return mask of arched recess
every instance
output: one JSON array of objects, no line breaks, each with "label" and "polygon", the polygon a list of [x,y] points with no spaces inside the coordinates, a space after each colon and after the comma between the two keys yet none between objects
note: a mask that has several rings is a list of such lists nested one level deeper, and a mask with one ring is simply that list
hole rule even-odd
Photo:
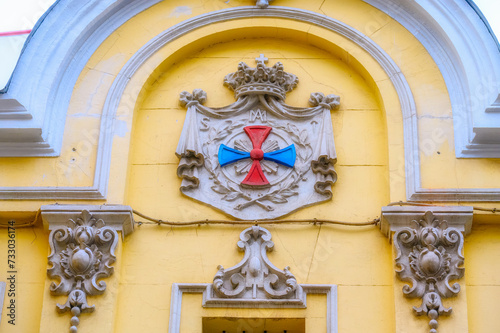
[{"label": "arched recess", "polygon": [[[411,200],[437,200],[441,201],[454,200],[487,201],[498,200],[500,191],[496,189],[477,190],[473,189],[460,190],[456,189],[446,189],[429,191],[420,187],[420,176],[415,105],[412,94],[404,77],[396,64],[389,55],[364,34],[335,19],[306,10],[284,7],[270,7],[265,10],[258,10],[253,7],[235,7],[197,16],[182,22],[166,30],[145,44],[128,62],[117,76],[109,92],[103,112],[99,142],[97,163],[93,186],[84,188],[66,187],[10,188],[0,188],[0,197],[4,198],[35,199],[69,199],[102,199],[106,197],[108,187],[114,126],[113,124],[119,104],[130,78],[140,72],[142,64],[148,59],[155,56],[155,52],[162,47],[202,27],[224,22],[255,17],[281,18],[301,22],[305,22],[339,34],[357,44],[369,54],[381,67],[396,90],[399,99],[404,130],[404,152],[406,183],[406,197]],[[127,97],[136,98],[138,94],[133,93]]]},{"label": "arched recess", "polygon": [[[203,37],[167,56],[168,50],[159,49],[158,64],[151,59],[142,65],[155,71],[134,76],[123,94],[127,96],[136,87],[143,87],[134,106],[130,156],[117,156],[122,161],[114,160],[112,165],[129,163],[129,176],[127,180],[127,195],[125,202],[139,210],[152,212],[175,219],[195,219],[214,211],[200,205],[193,205],[192,200],[185,198],[179,198],[176,171],[178,160],[174,153],[187,111],[179,105],[179,93],[184,90],[202,89],[207,92],[207,106],[216,107],[227,105],[235,101],[233,92],[223,86],[223,75],[236,71],[239,62],[243,61],[253,67],[258,53],[263,53],[269,60],[268,66],[272,66],[277,60],[283,63],[285,71],[297,75],[300,84],[287,95],[286,102],[294,106],[306,106],[311,92],[340,95],[341,107],[332,112],[333,127],[338,156],[337,171],[340,179],[333,189],[333,200],[323,204],[323,212],[334,211],[345,218],[351,214],[362,214],[375,210],[389,200],[389,177],[387,132],[384,106],[389,106],[391,110],[387,116],[398,124],[390,126],[392,130],[399,133],[392,138],[392,144],[398,146],[394,137],[401,139],[402,122],[397,95],[379,65],[357,45],[331,32],[320,36],[316,31],[314,38],[307,34],[308,24],[274,19],[243,19],[232,23],[223,23],[215,27],[216,32]],[[353,202],[360,193],[366,193],[367,198],[356,213],[348,209],[348,202]],[[127,107],[123,102],[117,108],[125,113]],[[404,184],[400,185],[398,194],[404,196]],[[112,193],[119,184],[114,182],[109,188]],[[402,141],[396,149],[403,156]],[[310,210],[304,209],[296,214],[311,214]],[[384,81],[381,87],[376,84],[375,79]],[[202,29],[199,34],[204,35],[208,29]],[[154,205],[158,200],[164,204]],[[204,177],[203,182],[210,182]]]},{"label": "arched recess", "polygon": [[[195,32],[191,24],[185,26],[184,22],[159,35],[142,48],[123,68],[111,88],[104,110],[105,114],[115,114],[117,109],[123,117],[131,117],[135,104],[131,105],[130,101],[136,101],[139,97],[141,90],[151,78],[153,72],[160,66],[168,68],[165,64],[174,62],[190,51],[181,50],[177,56],[173,50],[194,48],[195,51],[213,43],[223,42],[225,33],[231,36],[238,35],[242,38],[246,37],[265,36],[267,31],[273,33],[281,29],[290,31],[282,34],[297,37],[303,33],[298,26],[303,23],[308,26],[321,23],[319,30],[304,29],[307,33],[303,40],[314,45],[321,45],[323,49],[340,48],[336,43],[322,34],[337,34],[357,47],[357,53],[351,54],[346,49],[353,66],[368,77],[374,76],[385,88],[373,88],[384,95],[380,97],[382,103],[390,104],[391,131],[395,137],[407,133],[405,143],[395,140],[391,143],[393,153],[390,157],[393,171],[403,175],[396,186],[390,187],[394,192],[393,197],[401,198],[405,196],[404,173],[415,175],[415,172],[398,169],[398,161],[408,159],[416,162],[406,164],[411,168],[418,164],[418,149],[405,149],[404,144],[411,142],[418,146],[417,137],[415,103],[410,89],[401,71],[392,59],[379,47],[354,29],[339,21],[331,19],[327,20],[322,16],[308,11],[289,8],[273,8],[272,19],[266,25],[251,19],[255,9],[251,7],[241,7],[230,10],[226,10],[199,16],[192,19],[198,29],[206,29],[211,32],[203,39],[197,39],[196,34],[192,37],[185,31]],[[114,165],[127,163],[128,156],[123,155],[113,155],[113,161],[107,163]],[[122,188],[121,192],[125,192],[125,181],[113,183],[112,189]],[[180,46],[175,46],[180,36],[186,36],[188,41]],[[102,125],[102,131],[112,134],[105,129],[113,128],[112,122]],[[224,24],[235,20],[239,29]],[[113,140],[111,134],[107,139],[103,137],[103,140]],[[103,179],[107,179],[107,175],[102,172]],[[115,119],[111,115],[104,119]],[[204,36],[207,31],[203,31],[199,34]],[[103,172],[110,169],[102,167]],[[366,68],[370,68],[372,72],[368,72]],[[258,11],[256,16],[262,16]],[[193,46],[198,43],[203,46]],[[124,179],[122,174],[118,179]],[[226,30],[228,26],[232,31]]]},{"label": "arched recess", "polygon": [[[363,0],[387,14],[404,26],[421,42],[438,66],[446,83],[453,109],[455,144],[455,155],[460,158],[500,158],[500,46],[482,14],[472,0],[455,1],[449,0],[387,1],[383,0]],[[383,18],[375,16],[374,20],[383,22]]]}]

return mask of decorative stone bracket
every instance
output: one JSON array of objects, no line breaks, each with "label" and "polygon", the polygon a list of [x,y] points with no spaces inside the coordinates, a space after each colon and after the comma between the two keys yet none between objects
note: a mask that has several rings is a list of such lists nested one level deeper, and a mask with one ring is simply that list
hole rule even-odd
[{"label": "decorative stone bracket", "polygon": [[450,315],[452,311],[451,307],[447,308],[442,304],[442,299],[456,296],[460,290],[460,286],[457,282],[450,286],[450,280],[462,278],[464,274],[462,249],[464,240],[463,236],[470,233],[472,222],[472,207],[403,207],[391,206],[382,208],[381,231],[390,239],[392,232],[395,232],[393,239],[396,252],[395,262],[400,269],[395,272],[400,280],[409,283],[403,287],[403,294],[409,298],[421,298],[422,304],[418,307],[412,307],[416,315],[427,315],[429,319],[430,333],[436,333],[438,325],[437,319],[441,315]]},{"label": "decorative stone bracket", "polygon": [[98,280],[112,275],[114,270],[112,264],[117,260],[114,252],[118,243],[118,231],[122,232],[122,238],[133,231],[133,223],[132,208],[124,206],[48,205],[41,208],[42,219],[51,232],[49,238],[51,253],[48,258],[49,263],[52,267],[47,270],[49,278],[56,279],[61,282],[51,284],[50,291],[52,295],[68,295],[65,305],[57,304],[58,312],[63,313],[70,310],[73,316],[70,321],[70,333],[76,333],[80,314],[94,311],[96,306],[87,304],[86,297],[103,294],[106,288],[106,283]]},{"label": "decorative stone bracket", "polygon": [[305,299],[301,287],[287,266],[283,271],[274,266],[267,257],[267,252],[272,251],[274,244],[271,240],[271,234],[267,229],[257,226],[253,226],[244,230],[240,235],[240,240],[237,244],[240,250],[245,251],[244,259],[234,267],[226,269],[219,265],[210,290],[204,302],[204,306],[258,306],[278,307],[283,305],[305,307]]}]

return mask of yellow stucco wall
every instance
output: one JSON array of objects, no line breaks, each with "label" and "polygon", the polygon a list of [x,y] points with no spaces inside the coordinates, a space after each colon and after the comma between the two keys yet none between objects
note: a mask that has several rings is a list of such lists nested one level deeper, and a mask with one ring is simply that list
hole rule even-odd
[{"label": "yellow stucco wall", "polygon": [[[213,10],[248,5],[247,1],[218,2],[190,0],[179,5],[174,1],[165,1],[132,18],[104,41],[81,73],[68,109],[61,156],[54,158],[2,158],[3,171],[9,176],[0,178],[0,186],[90,186],[93,182],[100,117],[107,93],[118,72],[138,49],[157,34],[171,26],[184,20]],[[416,102],[419,126],[422,184],[423,188],[462,188],[471,187],[494,188],[500,185],[497,159],[455,159],[454,154],[453,132],[450,103],[445,85],[437,67],[423,47],[413,36],[394,20],[362,1],[314,1],[286,3],[277,0],[273,4],[301,8],[324,14],[339,20],[365,34],[381,47],[400,67],[410,86]],[[346,39],[324,29],[307,23],[275,18],[269,19],[244,19],[211,25],[194,31],[162,48],[133,78],[121,102],[113,154],[122,157],[113,159],[112,176],[107,202],[124,203],[124,187],[126,176],[122,171],[123,163],[128,163],[127,157],[133,112],[136,105],[137,95],[154,70],[161,64],[176,62],[208,46],[228,40],[261,37],[270,37],[318,46],[352,66],[367,79],[371,75],[373,81],[366,84],[376,85],[375,94],[387,94],[380,102],[385,106],[383,123],[388,130],[388,145],[383,152],[369,151],[375,155],[389,154],[390,176],[390,200],[404,200],[404,158],[402,146],[402,128],[398,96],[388,96],[395,93],[389,79],[374,60],[358,46]],[[32,211],[41,205],[40,201],[0,203],[2,210]],[[298,92],[290,94],[289,102],[306,101]],[[242,55],[235,49],[232,53],[237,59],[253,59],[253,54]],[[337,149],[347,149],[343,142],[338,142]],[[223,88],[226,98],[231,94]],[[210,91],[212,98],[219,97]],[[219,86],[213,85],[215,91]]]},{"label": "yellow stucco wall", "polygon": [[496,311],[498,308],[498,297],[500,290],[500,283],[499,279],[500,267],[498,257],[500,253],[500,229],[498,223],[498,217],[494,217],[490,216],[480,217],[475,218],[471,234],[465,240],[465,248],[466,268],[465,279],[467,291],[468,312],[469,324],[469,332],[474,333],[493,333],[500,331],[500,319]]},{"label": "yellow stucco wall", "polygon": [[[177,180],[175,173],[178,161],[174,154],[178,138],[182,129],[185,112],[178,104],[179,91],[201,88],[207,91],[208,99],[206,104],[215,107],[229,104],[235,100],[233,94],[220,84],[225,75],[236,70],[237,63],[241,60],[253,65],[255,56],[263,52],[270,60],[270,65],[277,60],[284,62],[285,70],[298,75],[300,82],[296,90],[287,96],[287,104],[304,107],[311,92],[319,91],[341,95],[342,104],[339,110],[332,112],[336,144],[340,161],[336,168],[340,180],[334,187],[334,201],[307,208],[293,214],[293,218],[331,218],[333,214],[342,219],[363,221],[376,216],[381,205],[388,200],[388,179],[385,126],[379,102],[371,87],[375,85],[370,77],[364,77],[342,59],[342,54],[329,52],[291,39],[267,38],[238,39],[209,46],[198,52],[193,52],[174,64],[163,64],[148,81],[141,104],[136,107],[130,157],[127,204],[154,215],[173,220],[185,220],[228,217],[169,189]],[[339,310],[339,328],[345,332],[365,331],[370,328],[376,332],[394,331],[392,280],[390,245],[375,227],[368,227],[355,231],[342,227],[288,226],[269,227],[276,244],[276,251],[269,257],[279,267],[290,265],[300,283],[339,284],[339,302],[344,305]],[[167,330],[168,321],[162,320],[170,305],[161,295],[169,295],[172,282],[211,282],[219,264],[229,267],[239,262],[241,255],[234,246],[244,226],[226,227],[209,226],[180,229],[161,228],[143,225],[127,240],[124,256],[124,278],[121,282],[120,303],[124,309],[117,328],[120,332],[134,331],[145,325],[151,330]],[[236,310],[201,309],[201,297],[191,297],[183,305],[197,310],[199,314],[182,322],[184,332],[197,332],[201,326],[200,316],[231,316]],[[325,325],[327,319],[312,321],[313,310],[282,310],[254,314],[243,311],[246,317],[265,316],[271,313],[279,317],[306,316],[306,324]],[[136,316],[130,317],[127,310],[139,295],[143,301],[150,300],[159,311],[150,312],[147,306],[135,310]],[[364,203],[355,209],[348,209],[360,194],[367,197]],[[153,254],[153,263],[143,258],[144,252]],[[323,331],[319,326],[307,326],[309,331]],[[150,319],[147,324],[135,320],[144,316]],[[144,238],[136,236],[143,232],[151,235]],[[355,145],[357,149],[344,149]],[[376,308],[380,311],[363,311]]]},{"label": "yellow stucco wall", "polygon": [[[0,242],[2,249],[0,252],[1,281],[7,282],[7,288],[3,305],[0,327],[0,332],[37,332],[40,325],[45,288],[48,248],[48,233],[40,223],[32,227],[18,228],[14,223],[15,233],[15,237],[9,237],[9,233],[7,228],[0,229]],[[14,325],[9,324],[8,321],[14,319],[14,317],[9,317],[10,309],[6,308],[10,305],[11,298],[15,301],[15,316]],[[8,240],[15,239],[15,253],[8,252]],[[14,266],[14,274],[8,273],[13,270],[7,265],[12,263]],[[15,279],[12,281],[7,280],[11,275],[15,275]],[[16,256],[8,258],[8,254]],[[11,286],[11,282],[14,282],[14,286]],[[8,259],[13,260],[8,263]],[[52,312],[52,316],[57,315]]]},{"label": "yellow stucco wall", "polygon": [[[160,49],[131,77],[118,108],[116,133],[113,143],[108,200],[84,202],[90,204],[125,204],[148,215],[163,219],[183,221],[228,218],[223,213],[181,195],[176,171],[178,160],[174,154],[186,112],[177,102],[182,90],[204,89],[208,95],[207,106],[225,106],[235,100],[232,92],[222,85],[223,76],[235,70],[239,61],[253,66],[255,57],[262,53],[269,58],[269,66],[280,60],[287,71],[299,76],[299,86],[287,96],[287,104],[305,107],[311,92],[335,93],[341,97],[341,108],[331,112],[338,160],[336,167],[338,178],[331,201],[300,210],[287,217],[366,221],[378,217],[381,207],[392,201],[405,200],[405,182],[402,115],[397,94],[387,75],[376,61],[355,43],[333,32],[307,23],[281,19],[261,18],[223,22],[195,30]],[[218,264],[231,267],[243,258],[236,248],[239,234],[246,226],[202,226],[177,228],[143,225],[119,244],[114,276],[105,280],[109,288],[103,296],[89,297],[89,303],[97,305],[95,314],[82,314],[79,332],[167,332],[172,283],[211,283]],[[414,317],[410,309],[420,301],[403,299],[401,289],[403,284],[395,279],[392,246],[376,227],[359,228],[305,225],[268,226],[276,248],[268,257],[278,267],[290,266],[299,283],[338,284],[338,314],[339,332],[425,332],[428,319]],[[247,5],[249,1],[187,1],[165,1],[132,18],[105,40],[81,72],[68,109],[61,157],[54,158],[3,158],[0,186],[91,186],[95,171],[97,136],[106,95],[119,71],[138,49],[161,31],[190,17],[219,9]],[[393,58],[407,79],[417,105],[422,181],[424,188],[500,187],[499,160],[456,160],[454,150],[451,108],[445,84],[436,65],[420,43],[398,23],[362,1],[295,1],[275,0],[272,4],[306,9],[336,18],[366,34]],[[500,232],[494,223],[480,223],[466,239],[466,278],[461,280],[462,292],[456,299],[444,301],[455,310],[450,318],[440,318],[440,332],[497,332],[500,325],[494,314],[500,289],[496,272],[500,266],[489,263],[482,253],[498,253]],[[39,222],[33,227],[18,229],[19,263],[19,327],[8,327],[4,316],[0,324],[2,332],[67,332],[70,316],[56,314],[55,303],[65,301],[65,297],[51,297],[48,289],[51,281],[46,278],[46,257],[48,253],[48,235]],[[253,317],[306,318],[306,332],[324,332],[325,296],[310,296],[308,309],[250,310],[202,309],[200,295],[185,295],[182,322],[182,332],[199,332],[202,317],[234,316]],[[0,202],[0,211],[18,211],[30,216],[41,206],[55,201],[13,201]],[[0,251],[0,261],[4,262],[5,251]],[[7,234],[0,233],[1,245]]]}]

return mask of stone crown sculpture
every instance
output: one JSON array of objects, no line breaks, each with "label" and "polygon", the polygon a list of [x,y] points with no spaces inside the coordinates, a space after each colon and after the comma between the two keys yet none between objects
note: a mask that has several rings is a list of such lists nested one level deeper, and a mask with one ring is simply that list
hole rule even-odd
[{"label": "stone crown sculpture", "polygon": [[285,99],[286,93],[291,91],[298,85],[298,78],[293,74],[285,72],[282,62],[277,62],[273,67],[266,67],[267,58],[261,57],[256,59],[258,64],[255,69],[242,62],[238,63],[238,71],[228,74],[224,79],[224,85],[235,91],[235,98],[246,95],[253,94],[265,94],[275,96],[282,100]]}]

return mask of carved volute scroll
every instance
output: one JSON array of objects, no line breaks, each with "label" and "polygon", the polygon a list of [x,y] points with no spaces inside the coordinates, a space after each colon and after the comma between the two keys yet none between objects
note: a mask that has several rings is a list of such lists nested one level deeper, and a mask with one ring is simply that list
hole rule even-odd
[{"label": "carved volute scroll", "polygon": [[464,258],[462,253],[464,241],[464,236],[470,233],[472,222],[473,211],[472,207],[460,206],[401,206],[388,206],[382,208],[382,216],[380,226],[382,232],[388,237],[393,240],[395,252],[396,274],[399,279],[407,283],[403,288],[403,295],[409,298],[417,298],[421,300],[420,307],[413,307],[414,313],[419,316],[428,315],[429,321],[430,333],[437,333],[438,323],[438,318],[443,315],[450,315],[452,311],[451,307],[446,307],[442,302],[447,298],[458,296],[460,289],[458,282],[453,281],[464,277]]},{"label": "carved volute scroll", "polygon": [[420,306],[412,308],[417,315],[427,315],[429,319],[430,333],[436,333],[438,325],[437,319],[441,315],[450,315],[453,309],[443,306],[442,299],[456,296],[461,289],[458,283],[450,284],[450,280],[462,278],[464,274],[464,268],[460,267],[464,262],[464,257],[462,256],[463,236],[461,232],[455,228],[449,227],[446,221],[436,217],[432,212],[428,211],[420,219],[411,221],[412,226],[403,228],[394,234],[394,243],[397,253],[395,260],[400,269],[396,271],[397,275],[401,280],[410,283],[403,287],[403,294],[410,298],[419,298],[423,301]]},{"label": "carved volute scroll", "polygon": [[99,295],[105,292],[106,283],[97,279],[108,277],[113,273],[112,265],[116,258],[114,253],[118,240],[118,235],[116,231],[106,226],[102,219],[97,220],[85,209],[78,218],[68,220],[67,226],[53,229],[49,237],[51,252],[48,263],[53,267],[48,269],[48,276],[53,279],[61,280],[58,284],[52,283],[49,289],[53,295],[68,295],[67,303],[57,305],[58,312],[63,313],[70,310],[72,314],[70,332],[77,332],[77,327],[79,323],[79,315],[83,312],[91,312],[95,311],[95,306],[89,306],[86,299],[87,295]]},{"label": "carved volute scroll", "polygon": [[286,72],[282,63],[278,62],[271,66],[266,65],[268,59],[261,55],[256,58],[256,67],[252,67],[243,62],[238,63],[237,71],[224,76],[224,85],[235,93],[236,102],[226,106],[214,108],[205,106],[207,95],[202,89],[194,89],[192,93],[186,91],[180,92],[180,105],[188,109],[176,153],[179,159],[177,174],[182,180],[180,189],[183,194],[219,209],[239,219],[268,219],[282,216],[300,208],[332,199],[332,185],[337,181],[337,174],[334,168],[336,161],[331,111],[340,105],[340,97],[332,94],[312,93],[309,100],[310,107],[293,107],[285,103],[286,94],[294,89],[299,81],[296,75]]},{"label": "carved volute scroll", "polygon": [[114,269],[112,265],[116,261],[115,250],[119,240],[117,230],[121,232],[123,236],[133,231],[133,219],[130,207],[124,206],[107,206],[49,205],[41,207],[42,218],[51,231],[49,238],[51,253],[48,258],[49,266],[47,270],[48,277],[57,281],[50,284],[50,291],[52,295],[62,295],[67,296],[67,301],[63,304],[57,304],[56,308],[59,313],[71,312],[70,327],[69,332],[74,333],[78,331],[79,317],[81,313],[87,313],[95,311],[95,306],[87,304],[87,296],[94,296],[103,294],[106,289],[106,283],[100,279],[112,276]]},{"label": "carved volute scroll", "polygon": [[302,291],[295,278],[288,266],[281,270],[274,266],[267,257],[267,253],[273,250],[274,244],[271,240],[271,235],[269,231],[259,226],[253,226],[244,230],[240,235],[240,241],[236,244],[240,250],[245,252],[243,260],[235,266],[225,270],[220,264],[212,285],[213,294],[210,301],[215,303],[215,299],[219,299],[219,303],[225,299],[231,300],[237,300],[241,304],[246,302],[273,305],[273,299],[275,304],[290,304],[297,303],[303,305],[302,295]]}]

